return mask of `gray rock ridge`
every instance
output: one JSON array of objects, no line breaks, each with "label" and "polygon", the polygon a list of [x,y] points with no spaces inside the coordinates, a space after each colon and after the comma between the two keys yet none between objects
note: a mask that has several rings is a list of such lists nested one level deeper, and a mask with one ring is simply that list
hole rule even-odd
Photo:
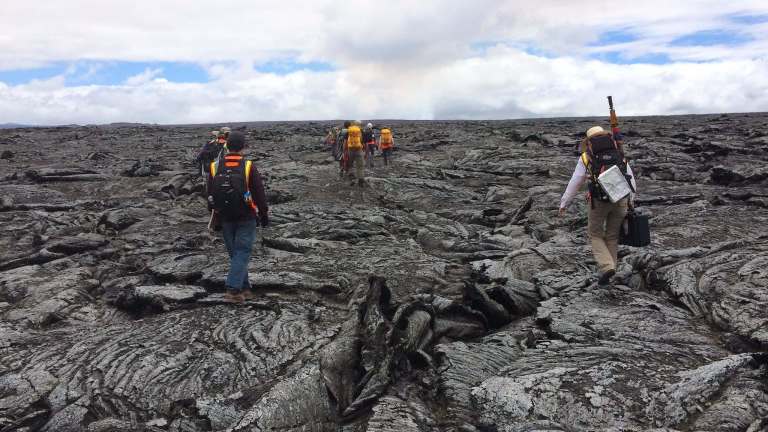
[{"label": "gray rock ridge", "polygon": [[[765,114],[621,118],[640,191],[637,204],[652,218],[652,246],[647,248],[620,247],[619,273],[610,287],[598,287],[586,237],[585,203],[579,197],[563,219],[555,216],[560,196],[576,162],[574,144],[595,119],[392,123],[398,143],[393,166],[370,169],[365,187],[349,186],[319,141],[328,122],[245,124],[254,160],[266,179],[272,207],[272,227],[260,229],[248,270],[257,298],[237,305],[223,298],[227,258],[219,236],[208,232],[201,181],[190,159],[208,137],[209,126],[122,126],[30,129],[22,132],[39,147],[15,146],[0,181],[0,431],[225,431],[590,431],[597,430],[768,431],[767,243]],[[0,142],[22,140],[18,135],[0,132]]]}]

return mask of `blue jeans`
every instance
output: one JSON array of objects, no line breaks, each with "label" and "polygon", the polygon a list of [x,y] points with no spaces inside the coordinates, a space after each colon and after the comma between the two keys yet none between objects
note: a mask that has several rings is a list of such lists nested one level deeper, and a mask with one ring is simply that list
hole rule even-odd
[{"label": "blue jeans", "polygon": [[249,219],[238,221],[222,221],[222,233],[224,242],[230,258],[230,269],[226,281],[227,288],[238,292],[243,290],[251,288],[248,276],[248,265],[250,258],[258,224],[256,219]]}]

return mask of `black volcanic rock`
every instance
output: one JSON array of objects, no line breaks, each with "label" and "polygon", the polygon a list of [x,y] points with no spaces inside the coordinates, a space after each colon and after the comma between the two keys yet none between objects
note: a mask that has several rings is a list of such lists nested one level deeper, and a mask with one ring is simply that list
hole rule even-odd
[{"label": "black volcanic rock", "polygon": [[151,160],[139,160],[132,165],[128,169],[124,170],[122,174],[129,177],[147,177],[160,175],[159,174],[160,171],[166,168],[161,164]]},{"label": "black volcanic rock", "polygon": [[653,244],[645,248],[620,247],[618,272],[611,285],[599,288],[586,234],[586,204],[580,195],[564,218],[557,217],[558,202],[577,161],[573,150],[587,128],[608,119],[557,119],[506,121],[391,121],[397,144],[392,166],[383,167],[378,154],[362,188],[338,177],[337,165],[319,143],[332,122],[235,124],[249,136],[247,151],[265,177],[271,206],[270,227],[259,229],[248,269],[256,298],[237,304],[223,296],[228,259],[219,233],[209,232],[202,180],[192,160],[212,126],[122,125],[28,129],[24,134],[42,152],[15,145],[22,137],[12,130],[0,132],[0,142],[14,146],[0,191],[0,431],[369,431],[591,431],[595,430],[764,431],[768,414],[768,248],[765,114],[620,118],[640,191],[635,204],[650,217]]},{"label": "black volcanic rock", "polygon": [[710,176],[713,183],[720,185],[730,185],[730,184],[743,182],[746,178],[742,175],[730,169],[720,166],[714,168],[712,168]]}]

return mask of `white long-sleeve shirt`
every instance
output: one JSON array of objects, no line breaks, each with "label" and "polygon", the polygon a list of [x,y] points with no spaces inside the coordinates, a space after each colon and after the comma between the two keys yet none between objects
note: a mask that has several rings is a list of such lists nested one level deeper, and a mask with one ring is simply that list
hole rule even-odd
[{"label": "white long-sleeve shirt", "polygon": [[[560,204],[560,208],[567,208],[571,203],[573,199],[581,187],[589,178],[586,167],[583,162],[581,156],[578,160],[575,170],[561,199]],[[627,174],[631,176],[630,180],[632,187],[635,193],[630,193],[630,201],[634,201],[634,196],[637,190],[635,177],[628,162],[627,165]]]}]

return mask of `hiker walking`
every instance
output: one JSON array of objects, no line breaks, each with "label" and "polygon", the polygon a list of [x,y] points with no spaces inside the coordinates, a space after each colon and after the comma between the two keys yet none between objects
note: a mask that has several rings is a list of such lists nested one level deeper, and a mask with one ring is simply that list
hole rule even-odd
[{"label": "hiker walking", "polygon": [[349,164],[346,169],[349,169],[349,165],[354,164],[355,168],[355,176],[357,180],[357,184],[360,186],[364,186],[364,148],[362,135],[362,131],[360,127],[360,122],[356,120],[347,130],[347,135],[346,146],[349,157]]},{"label": "hiker walking", "polygon": [[329,129],[327,134],[324,140],[325,146],[332,151],[337,142],[338,136],[341,129],[337,126]]},{"label": "hiker walking", "polygon": [[607,284],[616,272],[618,243],[621,225],[634,199],[634,193],[613,204],[597,180],[599,175],[613,166],[617,166],[630,182],[632,192],[636,192],[636,183],[631,168],[625,158],[623,150],[623,143],[618,128],[614,129],[615,136],[598,125],[587,130],[586,137],[582,143],[582,152],[559,206],[559,215],[563,216],[578,191],[585,182],[589,182],[589,191],[587,195],[588,207],[588,233],[594,257],[597,262],[599,274],[598,284]]},{"label": "hiker walking", "polygon": [[337,136],[336,144],[333,151],[335,159],[339,161],[339,176],[343,179],[348,172],[349,164],[349,153],[347,147],[348,128],[353,123],[349,121],[345,121]]},{"label": "hiker walking", "polygon": [[216,144],[219,136],[219,130],[213,130],[215,131],[211,131],[210,133],[212,137],[207,143],[208,144]]},{"label": "hiker walking", "polygon": [[213,161],[219,156],[223,149],[226,142],[225,135],[220,132],[222,131],[210,131],[214,138],[202,146],[195,159],[202,176],[205,181],[209,172],[210,164]]},{"label": "hiker walking", "polygon": [[389,165],[389,160],[391,156],[394,146],[394,140],[392,132],[389,127],[385,127],[380,130],[379,142],[378,146],[382,154],[384,161],[384,165]]},{"label": "hiker walking", "polygon": [[230,268],[226,281],[226,299],[239,302],[252,297],[251,286],[248,277],[248,266],[258,224],[265,228],[268,224],[268,206],[261,176],[252,161],[244,158],[242,152],[245,147],[245,135],[239,132],[231,132],[227,142],[227,152],[218,160],[211,162],[208,186],[208,206],[220,219],[222,236],[230,259]]},{"label": "hiker walking", "polygon": [[362,133],[363,142],[365,146],[365,152],[366,166],[374,169],[374,155],[377,148],[377,145],[374,133],[373,124],[368,122],[365,128]]}]

